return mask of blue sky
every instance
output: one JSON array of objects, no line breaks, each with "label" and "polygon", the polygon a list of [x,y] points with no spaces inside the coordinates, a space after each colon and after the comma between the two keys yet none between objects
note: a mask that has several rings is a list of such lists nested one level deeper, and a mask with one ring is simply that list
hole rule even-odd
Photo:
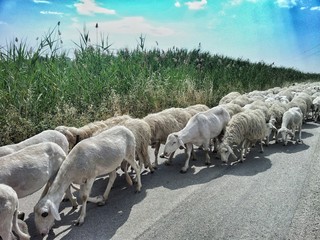
[{"label": "blue sky", "polygon": [[[248,59],[253,62],[263,61],[278,66],[292,67],[302,71],[320,73],[320,0],[228,0],[222,1],[214,0],[71,0],[0,0],[0,47],[16,38],[23,39],[31,46],[35,46],[38,38],[42,37],[60,21],[60,31],[63,42],[62,46],[66,49],[72,49],[76,47],[74,42],[79,42],[80,33],[85,25],[90,35],[91,42],[95,44],[102,34],[107,37],[113,49],[136,47],[140,35],[146,36],[146,49],[157,47],[165,50],[174,46],[181,48],[194,49],[201,43],[201,49],[216,54],[220,54],[236,58]],[[95,27],[97,22],[99,26],[97,30]]]}]

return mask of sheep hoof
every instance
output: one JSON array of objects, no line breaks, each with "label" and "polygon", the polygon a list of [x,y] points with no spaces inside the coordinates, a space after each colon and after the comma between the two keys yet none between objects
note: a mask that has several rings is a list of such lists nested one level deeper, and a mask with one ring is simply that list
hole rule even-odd
[{"label": "sheep hoof", "polygon": [[304,143],[303,142],[302,140],[299,140],[295,143],[300,144]]},{"label": "sheep hoof", "polygon": [[137,193],[140,193],[141,191],[140,187],[139,189],[137,189],[133,192]]},{"label": "sheep hoof", "polygon": [[163,163],[167,166],[171,166],[172,164],[172,162],[167,160]]},{"label": "sheep hoof", "polygon": [[82,222],[79,218],[78,220],[74,221],[74,225],[77,226],[81,226],[83,224],[83,220]]},{"label": "sheep hoof", "polygon": [[102,201],[97,202],[97,205],[100,206],[104,206],[106,202],[104,200]]},{"label": "sheep hoof", "polygon": [[187,169],[182,168],[180,171],[180,173],[182,173],[183,174],[187,172]]},{"label": "sheep hoof", "polygon": [[156,163],[152,163],[153,170],[154,169],[158,169],[158,165]]}]

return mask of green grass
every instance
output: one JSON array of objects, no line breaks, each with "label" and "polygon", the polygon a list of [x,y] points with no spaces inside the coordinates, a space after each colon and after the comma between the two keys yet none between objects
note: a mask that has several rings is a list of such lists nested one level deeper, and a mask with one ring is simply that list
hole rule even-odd
[{"label": "green grass", "polygon": [[89,42],[90,36],[86,30],[80,34],[80,41],[74,44],[76,48],[73,59],[68,58],[69,54],[62,50],[62,41],[58,23],[54,28],[46,33],[35,48],[31,49],[23,40],[16,39],[0,49],[0,125],[0,145],[18,142],[43,130],[61,125],[67,125],[79,127],[89,122],[108,118],[116,114],[129,114],[135,117],[142,117],[152,112],[156,112],[172,106],[183,107],[197,103],[201,103],[211,106],[216,105],[221,97],[232,91],[237,91],[241,93],[257,90],[262,90],[295,82],[314,81],[320,81],[320,75],[304,73],[290,68],[277,67],[261,62],[253,63],[245,59],[233,59],[225,56],[204,52],[200,49],[187,50],[174,47],[164,50],[156,48],[147,50],[144,45],[146,39],[141,35],[135,50],[123,49],[111,51],[108,39],[101,36],[100,43],[94,45]]}]

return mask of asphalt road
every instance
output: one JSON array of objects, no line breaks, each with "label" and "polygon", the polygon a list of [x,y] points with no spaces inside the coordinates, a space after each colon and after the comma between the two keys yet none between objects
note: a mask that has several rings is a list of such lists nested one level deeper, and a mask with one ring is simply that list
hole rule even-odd
[{"label": "asphalt road", "polygon": [[[77,219],[80,208],[73,210],[68,202],[63,202],[60,206],[62,220],[55,223],[53,230],[45,239],[111,239],[124,240],[137,239],[141,240],[172,239],[178,240],[197,239],[300,239],[320,239],[320,164],[319,149],[320,145],[319,124],[309,122],[303,125],[303,144],[299,145],[289,142],[287,147],[272,141],[263,154],[259,153],[258,148],[253,148],[244,163],[231,166],[222,165],[215,153],[211,153],[212,165],[208,167],[204,165],[203,155],[201,151],[197,151],[198,161],[191,161],[191,167],[186,174],[178,173],[184,162],[184,154],[180,151],[174,159],[172,166],[166,166],[160,158],[160,168],[153,174],[145,172],[142,177],[142,193],[135,194],[133,187],[127,185],[123,175],[117,178],[106,205],[101,207],[89,202],[87,208],[87,216],[82,226],[74,226],[72,221]],[[37,234],[34,224],[32,209],[40,197],[40,191],[30,196],[20,200],[20,209],[26,213],[26,219],[32,239],[43,239]],[[102,194],[106,186],[108,180],[100,178],[94,183],[92,195]],[[154,151],[149,149],[152,157]]]}]

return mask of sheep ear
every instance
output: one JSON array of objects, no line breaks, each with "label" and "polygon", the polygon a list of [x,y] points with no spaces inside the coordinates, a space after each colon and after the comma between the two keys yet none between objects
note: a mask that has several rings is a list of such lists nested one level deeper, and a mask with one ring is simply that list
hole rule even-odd
[{"label": "sheep ear", "polygon": [[228,144],[227,148],[231,155],[236,159],[237,159],[237,157],[234,153],[234,152],[230,146]]},{"label": "sheep ear", "polygon": [[186,148],[182,140],[178,137],[177,138],[178,142],[180,146],[180,149],[186,149]]},{"label": "sheep ear", "polygon": [[55,219],[55,220],[59,221],[61,220],[60,215],[57,208],[56,207],[49,199],[49,208],[52,214]]}]

